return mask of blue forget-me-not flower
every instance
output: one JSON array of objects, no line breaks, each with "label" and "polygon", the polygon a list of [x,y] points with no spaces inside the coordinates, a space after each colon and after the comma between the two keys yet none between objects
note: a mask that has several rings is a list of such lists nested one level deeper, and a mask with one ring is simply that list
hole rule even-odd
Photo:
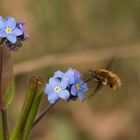
[{"label": "blue forget-me-not flower", "polygon": [[1,16],[0,19],[0,33],[1,41],[1,45],[4,45],[5,44],[7,48],[11,51],[16,51],[22,46],[22,42],[28,39],[28,35],[25,32],[25,27],[24,29],[25,22],[19,21],[21,22],[16,22],[15,18],[11,17],[8,17],[4,19]]},{"label": "blue forget-me-not flower", "polygon": [[88,89],[88,88],[87,84],[81,79],[81,76],[79,72],[75,72],[75,79],[73,84],[71,88],[71,94],[74,96],[78,96],[82,102],[84,99],[84,91],[85,93]]},{"label": "blue forget-me-not flower", "polygon": [[15,25],[17,24],[15,18],[11,17],[8,17],[4,19],[1,17],[0,18],[0,37],[7,38],[7,40],[9,40],[12,44],[16,43],[17,39],[17,36],[19,36],[23,34],[23,31]]},{"label": "blue forget-me-not flower", "polygon": [[54,78],[50,78],[49,83],[46,85],[45,92],[48,96],[48,101],[53,104],[54,103],[60,98],[65,99],[63,100],[68,100],[70,96],[70,94],[68,90],[66,89],[67,85],[66,82],[64,82],[58,79],[53,77]]},{"label": "blue forget-me-not flower", "polygon": [[81,76],[80,72],[79,72],[74,69],[69,68],[65,73],[60,71],[55,72],[54,76],[50,78],[49,82],[50,83],[46,84],[45,92],[48,96],[48,101],[52,104],[56,102],[57,100],[61,98],[61,99],[68,100],[74,99],[78,97],[79,97],[82,102],[84,98],[84,94],[88,89],[87,84],[82,80],[82,76]]}]

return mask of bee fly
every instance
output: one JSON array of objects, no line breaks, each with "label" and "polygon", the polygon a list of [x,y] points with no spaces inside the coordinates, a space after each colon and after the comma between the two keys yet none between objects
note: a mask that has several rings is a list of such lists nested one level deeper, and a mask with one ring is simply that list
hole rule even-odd
[{"label": "bee fly", "polygon": [[105,69],[91,70],[90,69],[90,74],[89,78],[84,82],[86,83],[92,80],[93,79],[95,79],[97,81],[97,85],[95,89],[93,94],[89,95],[87,98],[91,96],[93,96],[104,86],[108,86],[114,90],[121,87],[122,83],[120,77],[116,74],[109,70],[114,60],[114,56],[110,61],[106,68]]},{"label": "bee fly", "polygon": [[90,73],[91,77],[95,79],[100,82],[103,86],[105,86],[109,85],[111,89],[112,87],[114,91],[116,89],[120,87],[121,87],[121,81],[119,77],[119,76],[112,72],[106,69],[98,69],[100,70],[90,71]]}]

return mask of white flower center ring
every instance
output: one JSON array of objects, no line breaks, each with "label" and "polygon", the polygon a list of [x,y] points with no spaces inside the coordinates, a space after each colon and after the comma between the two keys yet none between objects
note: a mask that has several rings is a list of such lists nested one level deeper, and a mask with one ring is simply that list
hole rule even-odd
[{"label": "white flower center ring", "polygon": [[8,27],[7,27],[5,31],[7,34],[8,34],[12,33],[12,29]]},{"label": "white flower center ring", "polygon": [[58,87],[55,87],[54,91],[58,93],[61,91],[60,87],[56,86]]}]

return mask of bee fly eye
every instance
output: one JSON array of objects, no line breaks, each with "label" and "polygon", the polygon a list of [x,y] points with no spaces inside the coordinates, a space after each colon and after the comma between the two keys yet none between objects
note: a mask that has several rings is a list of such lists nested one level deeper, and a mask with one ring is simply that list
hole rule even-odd
[{"label": "bee fly eye", "polygon": [[111,89],[113,86],[111,83],[110,85]]}]

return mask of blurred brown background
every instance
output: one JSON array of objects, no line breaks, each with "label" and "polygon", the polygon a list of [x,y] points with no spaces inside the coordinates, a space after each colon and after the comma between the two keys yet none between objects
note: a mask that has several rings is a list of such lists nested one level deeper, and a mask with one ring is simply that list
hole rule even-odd
[{"label": "blurred brown background", "polygon": [[[95,69],[105,67],[112,56],[116,55],[116,59],[112,66],[112,71],[116,73],[121,77],[123,84],[122,88],[116,91],[106,87],[93,98],[83,103],[77,101],[68,103],[66,102],[59,102],[37,126],[32,132],[31,139],[38,140],[140,140],[140,95],[139,91],[140,87],[140,62],[139,64],[140,56],[140,1],[138,0],[41,0],[37,1],[33,0],[0,0],[0,11],[2,17],[11,16],[15,17],[19,20],[26,21],[26,30],[30,37],[19,51],[13,54],[14,64],[14,70],[16,85],[16,95],[14,101],[9,109],[10,127],[13,127],[18,117],[24,98],[26,91],[28,76],[35,74],[40,74],[45,76],[47,80],[57,70],[67,70],[68,67],[72,67],[83,72],[86,80],[89,69]],[[46,95],[44,95],[40,111],[48,104]],[[93,89],[96,83],[91,83],[89,94]]]}]

